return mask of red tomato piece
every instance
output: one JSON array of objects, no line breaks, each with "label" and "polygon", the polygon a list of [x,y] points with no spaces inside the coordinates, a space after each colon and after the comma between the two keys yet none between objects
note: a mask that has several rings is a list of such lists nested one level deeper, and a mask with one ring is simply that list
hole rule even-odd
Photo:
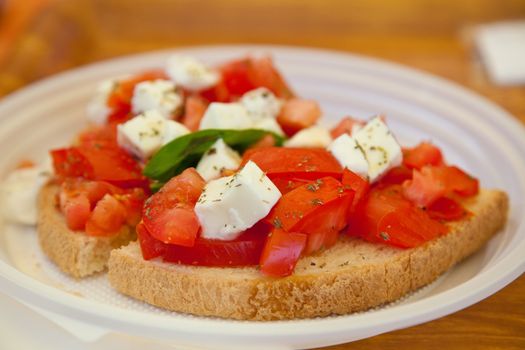
[{"label": "red tomato piece", "polygon": [[414,169],[413,175],[413,179],[405,182],[403,186],[405,196],[416,204],[420,206],[428,207],[438,199],[443,196],[457,194],[467,197],[475,195],[479,192],[479,184],[478,180],[468,175],[459,168],[452,166],[425,166],[419,171]]},{"label": "red tomato piece", "polygon": [[425,211],[416,207],[409,201],[403,197],[401,186],[396,185],[381,187],[376,187],[371,190],[364,204],[360,209],[360,220],[354,222],[352,227],[350,233],[372,242],[378,242],[405,248],[418,246],[447,232],[447,227],[437,221],[431,219]]},{"label": "red tomato piece", "polygon": [[309,180],[314,180],[322,177],[329,176],[340,179],[341,177],[342,169],[339,163],[330,152],[323,149],[309,149],[293,148],[271,147],[256,149],[251,149],[244,153],[241,167],[250,160],[256,163],[271,179],[276,178],[291,178]]},{"label": "red tomato piece", "polygon": [[360,202],[362,201],[369,190],[369,182],[358,175],[351,171],[346,167],[343,171],[342,180],[342,184],[350,189],[355,192],[352,203],[349,210],[349,214],[352,214],[355,210]]},{"label": "red tomato piece", "polygon": [[409,168],[421,169],[423,166],[430,165],[443,165],[444,163],[443,157],[440,149],[436,146],[428,142],[423,142],[414,148],[404,149],[403,154],[403,164]]},{"label": "red tomato piece", "polygon": [[432,167],[423,167],[420,172],[414,168],[412,179],[403,183],[403,192],[404,196],[418,206],[423,207],[428,207],[439,198],[445,195],[447,188],[445,183],[436,172],[432,171]]},{"label": "red tomato piece", "polygon": [[112,92],[108,98],[107,105],[112,110],[112,114],[108,117],[109,121],[118,122],[124,121],[131,112],[131,101],[134,89],[137,84],[141,82],[159,79],[166,79],[167,77],[163,70],[152,70],[118,82],[116,83]]},{"label": "red tomato piece", "polygon": [[84,194],[78,194],[74,196],[64,197],[60,196],[60,204],[61,210],[65,217],[66,223],[68,228],[75,231],[78,230],[83,230],[89,218],[91,213],[91,209],[89,199]]},{"label": "red tomato piece", "polygon": [[182,116],[181,123],[185,125],[189,129],[192,131],[197,131],[199,128],[200,122],[208,106],[208,104],[201,97],[195,96],[189,96],[186,100],[184,115]]},{"label": "red tomato piece", "polygon": [[348,210],[353,198],[353,191],[346,190],[340,182],[330,177],[325,177],[301,186],[283,195],[274,207],[268,216],[267,221],[273,224],[276,228],[281,228],[288,232],[315,233],[323,233],[329,230],[339,231],[346,226],[347,220]]},{"label": "red tomato piece", "polygon": [[303,179],[299,179],[283,175],[284,176],[273,176],[271,180],[281,193],[283,195],[293,190],[298,187],[302,186],[310,182],[310,180]]},{"label": "red tomato piece", "polygon": [[90,217],[86,223],[85,230],[86,234],[93,236],[107,236],[115,234],[120,230],[126,221],[126,211],[123,205],[116,199],[112,195],[106,194],[96,205]]},{"label": "red tomato piece", "polygon": [[146,196],[143,190],[139,188],[135,188],[126,193],[115,196],[124,207],[126,211],[126,223],[130,226],[136,226],[140,222],[142,215],[142,209]]},{"label": "red tomato piece", "polygon": [[265,87],[274,93],[278,97],[286,99],[292,98],[294,95],[290,88],[276,68],[270,56],[264,56],[266,57],[250,58],[251,68],[249,72],[250,79],[255,87]]},{"label": "red tomato piece", "polygon": [[284,277],[290,275],[294,269],[306,244],[307,235],[301,233],[289,232],[279,229],[274,229],[269,235],[260,258],[260,262],[261,272],[267,276],[278,277]]},{"label": "red tomato piece", "polygon": [[449,221],[458,220],[464,217],[467,213],[465,209],[455,200],[451,198],[445,197],[441,197],[432,204],[432,205],[427,208],[427,212],[430,218],[437,220],[442,220]]},{"label": "red tomato piece", "polygon": [[124,151],[115,147],[96,147],[81,146],[55,150],[51,150],[51,154],[56,174],[62,177],[81,177],[93,180],[105,181],[123,188],[136,187],[147,188],[148,181],[142,174],[140,165],[130,156]]},{"label": "red tomato piece", "polygon": [[188,168],[181,174],[173,178],[167,183],[156,193],[146,201],[143,210],[143,222],[149,233],[155,238],[165,243],[182,245],[183,246],[193,246],[199,230],[200,226],[199,222],[193,209],[205,185],[205,181],[201,177],[194,168]]},{"label": "red tomato piece", "polygon": [[413,171],[404,165],[399,166],[395,167],[390,170],[379,180],[378,184],[382,185],[403,184],[407,180],[411,180],[412,178]]},{"label": "red tomato piece", "polygon": [[344,134],[352,135],[352,131],[355,126],[364,126],[365,122],[355,119],[351,117],[345,117],[333,128],[332,128],[330,132],[333,139],[335,139]]},{"label": "red tomato piece", "polygon": [[139,241],[144,259],[148,260],[160,256],[166,261],[191,265],[208,266],[242,266],[257,265],[268,234],[272,227],[264,222],[259,222],[235,239],[230,241],[212,240],[205,239],[201,237],[197,238],[193,247],[186,247],[170,244],[166,244],[152,237],[142,223],[137,226],[137,230]]},{"label": "red tomato piece", "polygon": [[117,135],[117,124],[107,124],[109,125],[91,127],[85,130],[79,134],[78,139],[78,145],[84,147],[113,147],[118,148]]},{"label": "red tomato piece", "polygon": [[297,98],[293,98],[284,102],[277,120],[285,133],[290,136],[302,129],[309,127],[315,124],[320,117],[322,112],[317,102],[316,101]]}]

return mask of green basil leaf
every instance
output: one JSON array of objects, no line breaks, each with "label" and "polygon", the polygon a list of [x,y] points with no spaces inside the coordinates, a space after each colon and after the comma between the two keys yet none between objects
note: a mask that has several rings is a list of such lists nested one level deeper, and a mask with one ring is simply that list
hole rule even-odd
[{"label": "green basil leaf", "polygon": [[204,153],[221,137],[226,144],[242,153],[250,146],[258,141],[264,136],[268,134],[272,135],[276,141],[277,146],[281,146],[284,141],[283,137],[269,131],[257,129],[231,130],[230,129],[207,129],[185,135],[174,140],[162,147],[149,161],[143,171],[144,175],[161,183],[166,182],[173,177],[179,174],[185,169],[196,165]]}]

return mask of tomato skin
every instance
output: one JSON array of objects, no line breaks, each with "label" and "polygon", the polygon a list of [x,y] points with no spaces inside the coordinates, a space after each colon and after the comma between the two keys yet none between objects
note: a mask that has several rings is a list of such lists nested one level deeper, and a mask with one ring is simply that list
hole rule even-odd
[{"label": "tomato skin", "polygon": [[61,210],[64,214],[66,222],[67,227],[71,230],[75,231],[84,229],[87,222],[90,216],[91,212],[90,203],[88,197],[79,193],[78,195],[66,198],[60,197],[60,204]]},{"label": "tomato skin", "polygon": [[423,167],[429,165],[439,166],[444,164],[444,160],[441,152],[439,148],[432,144],[428,142],[422,142],[417,146],[413,148],[403,149],[403,164],[409,168],[421,169]]},{"label": "tomato skin", "polygon": [[221,267],[232,266],[244,266],[255,265],[259,263],[260,256],[266,240],[266,237],[271,229],[270,225],[260,222],[246,231],[234,240],[230,241],[210,240],[201,238],[197,238],[193,247],[186,247],[170,244],[166,244],[152,237],[147,230],[142,222],[137,227],[138,237],[144,259],[148,260],[158,257],[162,257],[164,261],[191,265],[206,266],[217,266]]},{"label": "tomato skin", "polygon": [[332,128],[330,132],[333,139],[335,139],[344,134],[352,135],[352,129],[356,126],[363,126],[366,124],[362,121],[358,120],[351,117],[345,117],[333,128]]},{"label": "tomato skin", "polygon": [[277,178],[292,178],[308,180],[314,180],[322,177],[329,176],[340,179],[342,171],[341,166],[331,153],[323,149],[310,149],[294,148],[272,147],[266,147],[247,150],[243,156],[241,167],[250,160],[254,162],[268,175],[270,179]]},{"label": "tomato skin", "polygon": [[413,170],[408,168],[404,165],[400,165],[391,169],[379,180],[378,184],[383,185],[391,185],[396,184],[401,185],[407,180],[411,180],[412,178]]},{"label": "tomato skin", "polygon": [[277,120],[285,133],[290,137],[302,129],[309,127],[315,124],[322,114],[320,107],[316,101],[297,98],[293,98],[284,102]]},{"label": "tomato skin", "polygon": [[106,194],[96,205],[92,213],[85,226],[85,231],[87,235],[94,236],[108,236],[117,233],[123,226],[126,221],[126,211],[123,205],[116,199],[112,195]]},{"label": "tomato skin", "polygon": [[293,271],[305,246],[307,238],[307,235],[294,232],[290,233],[277,228],[272,230],[269,235],[261,255],[260,262],[261,271],[264,275],[274,277],[284,277],[290,275]]},{"label": "tomato skin", "polygon": [[198,219],[193,209],[205,185],[205,181],[201,177],[194,168],[189,168],[169,181],[156,193],[146,201],[143,210],[143,221],[144,225],[150,234],[156,239],[168,244],[176,244],[189,247],[193,246],[200,228]]},{"label": "tomato skin", "polygon": [[181,123],[185,125],[189,130],[193,131],[197,131],[199,128],[200,122],[208,106],[208,104],[201,97],[197,96],[190,96],[186,99],[184,115],[182,116]]}]

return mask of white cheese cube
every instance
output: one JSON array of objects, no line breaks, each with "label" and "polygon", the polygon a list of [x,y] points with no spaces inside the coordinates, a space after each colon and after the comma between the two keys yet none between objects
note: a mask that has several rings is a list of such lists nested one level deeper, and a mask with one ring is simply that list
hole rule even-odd
[{"label": "white cheese cube", "polygon": [[200,129],[244,129],[251,128],[253,124],[252,121],[247,114],[246,110],[240,103],[225,103],[213,102],[208,107],[200,123]]},{"label": "white cheese cube", "polygon": [[160,149],[165,144],[176,138],[189,133],[189,130],[183,125],[172,120],[166,120],[157,110],[152,110],[139,115],[122,124],[118,125],[117,130],[117,139],[119,146],[126,150],[140,159],[144,160],[150,157]]},{"label": "white cheese cube", "polygon": [[43,167],[36,166],[34,167],[18,169],[12,172],[1,185],[1,204],[2,214],[5,220],[10,222],[29,225],[35,225],[37,222],[37,197],[42,185],[47,182],[51,173]]},{"label": "white cheese cube", "polygon": [[202,237],[209,239],[230,240],[237,238],[243,231],[251,227],[267,215],[282,195],[277,188],[257,165],[250,161],[245,165],[243,169],[234,175],[213,180],[208,183],[195,206],[195,212],[199,219],[202,229]]},{"label": "white cheese cube", "polygon": [[277,118],[282,106],[282,101],[275,96],[269,89],[262,87],[247,92],[241,97],[240,102],[246,109],[250,117],[254,120],[265,118]]},{"label": "white cheese cube", "polygon": [[233,170],[237,169],[241,162],[241,158],[239,154],[225,143],[222,139],[218,139],[203,156],[196,167],[197,172],[207,181],[220,177],[222,170],[226,169]]},{"label": "white cheese cube", "polygon": [[157,110],[165,119],[172,119],[177,110],[182,107],[182,98],[176,90],[175,84],[172,81],[159,79],[157,80],[141,82],[135,86],[131,102],[133,114],[139,114],[151,110]]},{"label": "white cheese cube", "polygon": [[260,129],[270,131],[282,136],[284,135],[284,133],[281,127],[277,121],[275,120],[277,119],[266,117],[268,118],[263,118],[255,122],[252,127],[255,129]]},{"label": "white cheese cube", "polygon": [[319,125],[315,125],[304,129],[298,132],[288,140],[285,144],[286,147],[307,148],[325,148],[331,143],[332,139],[330,133],[327,129]]},{"label": "white cheese cube", "polygon": [[111,111],[107,103],[110,95],[113,91],[116,86],[117,82],[116,80],[105,80],[99,84],[95,92],[95,94],[88,104],[86,109],[86,113],[89,120],[95,124],[102,125],[106,123]]},{"label": "white cheese cube", "polygon": [[346,168],[366,179],[368,178],[368,163],[364,152],[361,147],[356,141],[356,140],[345,133],[336,138],[327,148],[338,161],[344,169],[346,166]]},{"label": "white cheese cube", "polygon": [[216,71],[207,67],[200,62],[190,57],[178,55],[173,55],[168,59],[167,64],[166,71],[169,77],[172,81],[188,90],[196,91],[206,89],[216,85],[220,77]]},{"label": "white cheese cube", "polygon": [[402,152],[401,147],[379,115],[368,122],[365,126],[355,133],[354,137],[363,150],[369,165],[368,174],[370,182],[373,182],[381,177],[385,173],[392,168],[402,163]]}]

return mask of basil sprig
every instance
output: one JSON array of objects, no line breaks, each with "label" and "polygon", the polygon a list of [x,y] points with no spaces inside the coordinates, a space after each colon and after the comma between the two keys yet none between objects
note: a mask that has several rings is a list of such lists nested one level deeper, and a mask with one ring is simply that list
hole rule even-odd
[{"label": "basil sprig", "polygon": [[207,129],[185,135],[174,140],[162,147],[150,160],[147,164],[143,172],[145,176],[157,181],[152,187],[158,188],[170,179],[189,167],[195,166],[206,151],[220,138],[231,147],[241,152],[245,150],[250,146],[258,141],[264,136],[269,134],[273,136],[278,146],[282,145],[284,141],[283,137],[269,131],[257,129],[246,129],[242,130],[224,129]]}]

